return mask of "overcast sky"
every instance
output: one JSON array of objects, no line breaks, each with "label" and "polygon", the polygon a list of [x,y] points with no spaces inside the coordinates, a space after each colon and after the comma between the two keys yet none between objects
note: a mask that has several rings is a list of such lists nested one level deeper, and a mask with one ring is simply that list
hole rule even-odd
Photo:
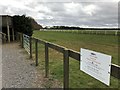
[{"label": "overcast sky", "polygon": [[34,18],[38,23],[44,26],[62,25],[76,26],[85,27],[118,27],[118,1],[120,0],[99,0],[99,2],[96,0],[59,0],[61,1],[55,0],[0,0],[0,14],[3,15],[21,15],[25,14],[26,16],[30,16]]}]

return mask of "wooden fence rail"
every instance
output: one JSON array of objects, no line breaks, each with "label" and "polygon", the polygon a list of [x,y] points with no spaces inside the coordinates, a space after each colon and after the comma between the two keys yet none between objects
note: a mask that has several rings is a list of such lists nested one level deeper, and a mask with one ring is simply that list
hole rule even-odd
[{"label": "wooden fence rail", "polygon": [[45,30],[40,30],[43,31],[50,31],[63,32],[75,33],[84,34],[90,34],[103,35],[113,35],[117,36],[120,35],[120,30],[64,30],[60,29],[62,30],[58,29],[47,29]]},{"label": "wooden fence rail", "polygon": [[[30,37],[30,43],[29,41],[30,45],[30,58],[32,58],[32,40],[36,41],[35,42],[35,52],[36,56],[35,54],[36,60],[36,66],[38,66],[38,43],[45,45],[45,77],[49,77],[49,48],[51,48],[59,52],[63,53],[63,59],[64,65],[63,63],[64,75],[64,81],[63,79],[64,83],[63,81],[64,88],[69,88],[69,57],[70,57],[80,62],[80,53],[76,51],[68,49],[62,46],[60,46],[56,44],[45,41],[34,37]],[[113,64],[111,64],[111,75],[116,78],[119,79],[120,79],[120,66]]]}]

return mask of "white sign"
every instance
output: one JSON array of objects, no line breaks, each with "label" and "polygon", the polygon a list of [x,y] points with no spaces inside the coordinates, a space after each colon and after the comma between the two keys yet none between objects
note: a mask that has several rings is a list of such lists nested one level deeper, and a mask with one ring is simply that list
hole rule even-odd
[{"label": "white sign", "polygon": [[81,70],[86,73],[100,81],[109,86],[110,84],[110,78],[111,64],[111,56],[104,54],[89,50],[81,48],[81,59],[80,70]]}]

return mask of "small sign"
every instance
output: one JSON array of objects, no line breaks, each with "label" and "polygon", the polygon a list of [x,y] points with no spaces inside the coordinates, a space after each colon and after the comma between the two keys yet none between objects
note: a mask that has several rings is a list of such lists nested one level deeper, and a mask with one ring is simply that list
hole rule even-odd
[{"label": "small sign", "polygon": [[112,57],[108,55],[104,54],[89,50],[81,48],[81,59],[80,70],[81,70],[91,76],[95,78],[100,81],[109,86],[110,84],[110,78],[111,64],[111,59]]}]

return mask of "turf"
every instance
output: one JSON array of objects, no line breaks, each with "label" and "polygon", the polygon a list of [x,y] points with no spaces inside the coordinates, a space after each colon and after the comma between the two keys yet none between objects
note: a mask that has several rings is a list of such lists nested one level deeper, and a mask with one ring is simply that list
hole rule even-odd
[{"label": "turf", "polygon": [[[118,36],[108,35],[101,35],[87,34],[71,33],[65,32],[45,31],[34,31],[33,37],[36,37],[47,41],[52,42],[56,44],[58,44],[67,48],[75,50],[79,52],[80,52],[80,48],[84,48],[92,50],[103,53],[107,54],[112,56],[112,63],[119,65],[118,64]],[[68,85],[72,88],[110,88],[117,88],[118,86],[118,82],[120,82],[119,80],[113,77],[111,77],[111,84],[109,87],[100,82],[86,74],[79,70],[79,68],[80,66],[78,61],[74,61],[76,60],[70,58],[70,74],[69,72],[70,78],[70,85]],[[63,79],[63,56],[61,53],[54,51],[56,50],[49,49],[49,56],[50,64],[49,62],[50,68],[50,72],[51,78],[56,79],[57,79],[61,82],[61,86],[64,86],[62,85]],[[40,44],[39,45],[39,67],[44,70],[44,46]],[[33,45],[33,57],[34,55],[34,51],[34,42]]]}]

